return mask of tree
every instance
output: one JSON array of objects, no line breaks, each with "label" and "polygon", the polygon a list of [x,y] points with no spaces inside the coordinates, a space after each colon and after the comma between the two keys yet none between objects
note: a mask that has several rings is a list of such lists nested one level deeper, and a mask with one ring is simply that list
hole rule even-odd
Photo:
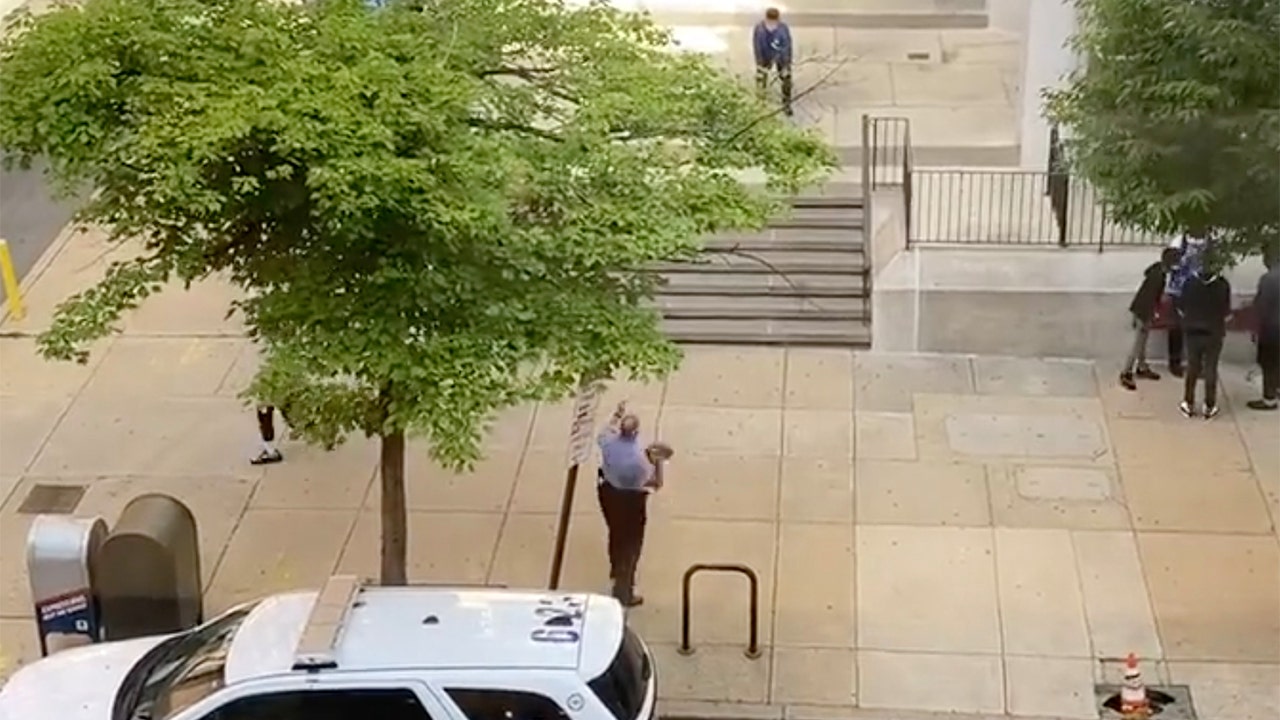
[{"label": "tree", "polygon": [[1280,0],[1075,0],[1079,27],[1072,44],[1084,62],[1064,89],[1047,93],[1049,116],[1066,127],[1070,165],[1095,185],[1117,221],[1152,231],[1173,234],[1208,230],[1238,257],[1256,251],[1280,235],[1280,39]]},{"label": "tree", "polygon": [[[89,0],[21,21],[0,50],[0,143],[12,163],[47,155],[58,188],[96,187],[80,216],[146,245],[140,258],[113,266],[99,284],[64,301],[39,344],[46,357],[84,360],[88,342],[111,332],[121,315],[173,278],[188,282],[221,273],[247,292],[237,307],[264,353],[248,397],[288,407],[291,421],[307,440],[331,446],[356,431],[381,439],[382,582],[406,581],[405,433],[422,435],[441,464],[463,469],[478,459],[485,430],[498,410],[527,400],[563,398],[584,380],[624,372],[642,378],[671,371],[680,354],[663,336],[649,302],[659,279],[650,269],[658,261],[692,259],[705,233],[761,225],[778,209],[774,197],[815,181],[833,159],[818,136],[792,128],[702,56],[670,52],[668,35],[645,17],[618,12],[599,2],[573,9],[556,0],[435,0],[368,9],[358,0],[290,4],[266,0]],[[764,168],[772,193],[749,189],[735,179],[741,169]]]}]

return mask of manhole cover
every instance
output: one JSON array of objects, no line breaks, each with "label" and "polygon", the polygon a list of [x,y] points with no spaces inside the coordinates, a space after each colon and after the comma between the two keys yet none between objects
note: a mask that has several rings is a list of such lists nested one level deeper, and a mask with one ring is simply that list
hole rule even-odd
[{"label": "manhole cover", "polygon": [[86,487],[82,485],[62,485],[36,484],[31,488],[18,509],[19,514],[70,514],[75,510],[86,491]]},{"label": "manhole cover", "polygon": [[[1159,711],[1151,717],[1160,720],[1197,720],[1189,687],[1184,685],[1156,686],[1147,685],[1149,696],[1153,698],[1162,696],[1167,702],[1159,706]],[[1120,692],[1120,685],[1095,685],[1095,695],[1101,720],[1120,720],[1124,717],[1118,712],[1108,708],[1105,703]]]}]

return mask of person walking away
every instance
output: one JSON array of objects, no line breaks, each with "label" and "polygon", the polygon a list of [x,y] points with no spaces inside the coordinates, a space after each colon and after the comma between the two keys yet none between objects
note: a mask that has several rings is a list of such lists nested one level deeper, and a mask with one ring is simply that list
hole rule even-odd
[{"label": "person walking away", "polygon": [[1257,322],[1256,335],[1256,359],[1262,375],[1262,398],[1247,402],[1247,408],[1260,411],[1272,411],[1280,407],[1280,244],[1274,244],[1262,255],[1268,270],[1260,278],[1253,303],[1254,313]]},{"label": "person walking away", "polygon": [[274,424],[275,407],[268,405],[258,405],[257,410],[257,419],[261,442],[261,448],[258,454],[249,461],[253,465],[264,465],[282,462],[283,456],[275,444],[276,434]]},{"label": "person walking away", "polygon": [[753,33],[753,44],[756,67],[756,82],[759,95],[764,98],[771,70],[777,72],[781,86],[783,109],[788,116],[792,115],[792,40],[788,25],[780,19],[780,11],[776,8],[770,8],[766,10],[764,19],[755,26]]},{"label": "person walking away", "polygon": [[1231,314],[1231,288],[1229,282],[1220,273],[1221,259],[1209,253],[1203,258],[1200,269],[1183,284],[1180,303],[1181,325],[1184,333],[1187,364],[1184,380],[1184,398],[1179,408],[1185,417],[1196,417],[1196,384],[1202,377],[1205,385],[1203,415],[1206,420],[1216,417],[1219,411],[1217,403],[1218,363],[1225,336],[1227,319]]},{"label": "person walking away", "polygon": [[626,412],[626,403],[620,403],[598,438],[601,451],[601,462],[597,478],[597,493],[608,536],[607,544],[611,578],[613,582],[612,594],[627,608],[643,604],[643,597],[635,592],[635,578],[643,544],[647,515],[647,503],[650,492],[661,487],[663,480],[662,462],[651,461],[652,455],[641,442],[639,417]]},{"label": "person walking away", "polygon": [[1161,376],[1151,369],[1147,362],[1146,353],[1149,333],[1164,292],[1167,274],[1177,263],[1180,253],[1176,248],[1167,247],[1162,251],[1160,260],[1150,265],[1144,272],[1144,277],[1129,306],[1135,330],[1132,346],[1120,376],[1120,384],[1128,390],[1136,390],[1135,377],[1157,381]]},{"label": "person walking away", "polygon": [[1202,257],[1208,243],[1206,231],[1196,230],[1174,241],[1171,246],[1179,251],[1179,259],[1175,267],[1169,272],[1165,291],[1171,301],[1173,308],[1167,332],[1168,366],[1171,374],[1177,377],[1184,377],[1184,332],[1181,322],[1179,307],[1184,285],[1199,270]]}]

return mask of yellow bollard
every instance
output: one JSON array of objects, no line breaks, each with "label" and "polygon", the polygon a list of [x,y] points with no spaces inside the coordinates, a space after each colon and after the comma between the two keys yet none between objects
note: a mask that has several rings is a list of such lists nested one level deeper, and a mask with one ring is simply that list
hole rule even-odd
[{"label": "yellow bollard", "polygon": [[21,290],[7,242],[0,238],[0,272],[11,317],[15,320],[22,320],[25,316],[25,307],[21,295]]}]

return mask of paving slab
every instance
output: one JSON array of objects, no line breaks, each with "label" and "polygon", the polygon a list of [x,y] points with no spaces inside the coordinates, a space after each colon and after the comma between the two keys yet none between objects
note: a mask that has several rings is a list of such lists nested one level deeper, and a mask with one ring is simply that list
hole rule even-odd
[{"label": "paving slab", "polygon": [[777,645],[852,649],[855,645],[855,583],[854,530],[853,525],[782,523],[778,540],[777,599],[774,640]]},{"label": "paving slab", "polygon": [[856,411],[856,457],[871,460],[914,460],[918,456],[914,415],[909,413]]},{"label": "paving slab", "polygon": [[1170,465],[1160,468],[1122,465],[1120,470],[1135,527],[1140,530],[1177,530],[1197,532],[1268,533],[1273,529],[1271,514],[1254,473],[1233,469],[1188,469]]},{"label": "paving slab", "polygon": [[994,522],[997,526],[1016,527],[1113,530],[1130,529],[1132,525],[1122,486],[1114,469],[1103,466],[1030,465],[1019,463],[989,463],[987,470]]},{"label": "paving slab", "polygon": [[908,653],[865,650],[857,653],[859,703],[866,708],[894,708],[942,712],[1003,713],[1005,707],[1003,669],[1000,657],[995,655]]},{"label": "paving slab", "polygon": [[815,349],[789,349],[786,356],[785,393],[784,403],[787,409],[826,410],[852,411],[853,404],[854,353],[850,351]]},{"label": "paving slab", "polygon": [[726,456],[706,455],[694,452],[676,455],[667,469],[667,484],[652,504],[651,513],[676,518],[693,518],[771,521],[777,517],[780,471],[778,458],[755,456]]},{"label": "paving slab", "polygon": [[663,668],[664,697],[677,700],[732,701],[742,703],[766,703],[769,689],[769,655],[754,660],[748,659],[743,654],[743,645],[698,643],[694,654],[689,656],[679,655],[676,643],[650,643],[656,666]]},{"label": "paving slab", "polygon": [[[511,512],[532,513],[558,513],[560,509],[569,466],[567,451],[562,449],[557,451],[543,450],[528,450],[522,457],[508,508]],[[576,514],[598,513],[596,489],[598,460],[594,458],[579,468],[572,511]],[[684,474],[676,470],[675,462],[682,462],[685,458],[683,454],[678,454],[669,473],[673,487]]]},{"label": "paving slab", "polygon": [[1280,665],[1273,664],[1202,663],[1184,662],[1171,662],[1168,667],[1175,683],[1190,685],[1199,720],[1272,720],[1280,715]]},{"label": "paving slab", "polygon": [[862,525],[944,525],[985,527],[992,523],[984,466],[975,464],[881,460],[860,460],[857,466],[857,520]]},{"label": "paving slab", "polygon": [[1012,358],[976,357],[972,359],[977,392],[981,394],[997,395],[1075,397],[1096,397],[1098,390],[1092,361],[1050,360],[1031,358]]},{"label": "paving slab", "polygon": [[0,403],[0,435],[3,439],[0,451],[0,474],[11,476],[21,475],[31,465],[66,412],[71,403],[69,397],[55,396],[23,396],[3,399]]},{"label": "paving slab", "polygon": [[[1088,630],[1076,567],[1076,558],[1069,533],[1065,530],[997,528],[995,534],[996,573],[998,582],[1003,651],[1011,655],[1047,656],[1061,658],[1089,658],[1091,654]],[[1092,678],[1085,662],[1085,680]]]},{"label": "paving slab", "polygon": [[240,313],[228,314],[233,302],[243,298],[243,292],[221,277],[217,276],[185,286],[180,282],[172,282],[165,286],[160,293],[142,302],[122,323],[122,332],[126,335],[165,336],[199,336],[240,338],[244,336],[245,328]]},{"label": "paving slab", "polygon": [[1179,533],[1138,533],[1138,541],[1166,658],[1179,660],[1280,663],[1280,549],[1273,535],[1260,537]]},{"label": "paving slab", "polygon": [[1000,647],[993,541],[990,530],[967,528],[946,528],[864,525],[857,528],[857,607],[858,641],[861,648],[931,652],[972,653],[999,653]]},{"label": "paving slab", "polygon": [[1236,427],[1231,422],[1209,423],[1179,417],[1171,422],[1141,419],[1112,418],[1108,422],[1109,433],[1114,446],[1117,460],[1121,467],[1153,467],[1166,470],[1177,468],[1181,473],[1194,474],[1217,470],[1249,471],[1251,467],[1250,459]]},{"label": "paving slab", "polygon": [[904,63],[900,62],[890,65],[894,103],[899,106],[928,105],[951,105],[969,107],[991,104],[1006,108],[1009,104],[999,67],[993,65],[981,64],[956,64]]},{"label": "paving slab", "polygon": [[836,28],[834,35],[833,53],[837,56],[855,58],[859,61],[888,63],[908,61],[910,55],[926,54],[931,62],[941,61],[944,46],[943,33],[933,30],[875,30],[851,28]]},{"label": "paving slab", "polygon": [[838,461],[852,461],[854,452],[854,413],[848,411],[787,409],[783,415],[784,431],[783,454],[788,457],[828,458]]},{"label": "paving slab", "polygon": [[815,522],[852,523],[854,516],[854,467],[852,462],[817,458],[783,458],[781,468],[780,519],[784,522]]},{"label": "paving slab", "polygon": [[921,393],[944,394],[962,394],[975,392],[968,358],[951,356],[921,356],[867,353],[858,353],[855,358],[855,400],[858,411],[910,413],[914,410],[913,397]]},{"label": "paving slab", "polygon": [[84,388],[85,398],[110,402],[121,402],[130,398],[142,396],[178,397],[215,395],[248,343],[241,338],[207,338],[173,337],[167,338],[123,337],[115,340],[103,355],[92,378]]},{"label": "paving slab", "polygon": [[1108,465],[1113,461],[1106,429],[1097,401],[1091,398],[1076,398],[917,394],[915,399],[917,440],[922,458],[1002,462],[1008,461],[1039,464]]},{"label": "paving slab", "polygon": [[1132,652],[1143,658],[1157,658],[1163,655],[1134,533],[1128,532],[1077,531],[1071,534],[1093,655],[1100,658],[1122,658]]},{"label": "paving slab", "polygon": [[665,405],[663,411],[661,426],[661,436],[670,440],[677,449],[681,447],[698,448],[699,452],[710,455],[757,456],[778,457],[782,449],[782,413],[780,409],[763,408],[753,409],[714,407],[696,407]]},{"label": "paving slab", "polygon": [[39,642],[34,621],[26,618],[0,618],[0,678],[6,677],[10,672],[23,665],[33,662],[41,657]]},{"label": "paving slab", "polygon": [[851,649],[805,648],[779,647],[773,653],[772,685],[770,695],[772,702],[776,703],[841,706],[846,707],[853,705],[857,700],[856,677],[856,653]]},{"label": "paving slab", "polygon": [[[333,573],[344,544],[351,534],[356,512],[348,510],[249,510],[243,516],[233,533],[206,593],[205,615],[212,616],[237,604],[275,593],[293,590],[319,588]],[[347,565],[340,571],[377,575],[376,554],[370,574],[367,566]]]},{"label": "paving slab", "polygon": [[781,407],[785,357],[784,351],[767,349],[726,350],[716,348],[687,353],[681,367],[668,379],[665,402],[672,405],[687,406],[745,407]]},{"label": "paving slab", "polygon": [[98,344],[86,364],[47,360],[39,354],[35,339],[24,337],[0,337],[0,399],[16,398],[26,396],[72,396],[82,388],[96,368],[111,341]]},{"label": "paving slab", "polygon": [[1099,711],[1096,706],[1091,663],[1088,659],[1010,656],[1005,660],[1008,689],[1008,711],[1014,716],[1069,718],[1084,720],[1096,720]]},{"label": "paving slab", "polygon": [[251,504],[254,509],[360,509],[366,502],[378,463],[378,441],[354,437],[331,451],[295,443],[282,443],[286,462],[266,467]]},{"label": "paving slab", "polygon": [[[408,516],[408,576],[411,581],[447,584],[482,585],[488,575],[503,518],[501,514],[470,512],[431,512],[411,511]],[[334,531],[339,533],[340,558],[330,559],[330,572],[350,574],[368,578],[378,578],[380,565],[380,531],[379,516],[376,511],[361,511],[348,535],[342,535],[338,526],[338,518],[347,516],[335,511],[323,511],[333,514]]]}]

